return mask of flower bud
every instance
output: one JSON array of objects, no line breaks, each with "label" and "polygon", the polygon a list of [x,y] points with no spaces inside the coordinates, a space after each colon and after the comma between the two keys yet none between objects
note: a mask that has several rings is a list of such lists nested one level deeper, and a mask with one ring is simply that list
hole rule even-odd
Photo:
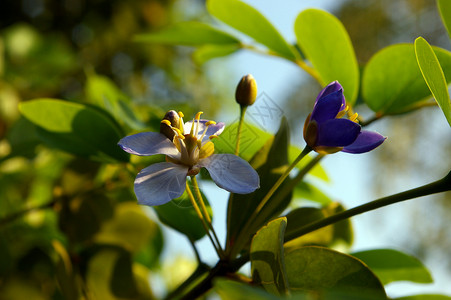
[{"label": "flower bud", "polygon": [[243,76],[238,84],[235,95],[236,101],[239,104],[243,107],[249,106],[253,104],[255,102],[257,94],[257,85],[255,80],[253,76],[249,74],[244,76]]},{"label": "flower bud", "polygon": [[[173,110],[169,110],[165,115],[161,123],[160,124],[160,133],[164,134],[167,137],[171,140],[172,140],[175,134],[173,129],[171,127],[179,128],[179,124],[180,120],[179,115]],[[170,121],[170,126],[169,124],[167,121]],[[167,120],[166,122],[163,120]]]}]

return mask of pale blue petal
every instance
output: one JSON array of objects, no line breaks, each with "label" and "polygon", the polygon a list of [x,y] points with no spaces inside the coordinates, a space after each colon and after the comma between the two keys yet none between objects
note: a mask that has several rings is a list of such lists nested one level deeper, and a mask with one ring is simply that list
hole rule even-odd
[{"label": "pale blue petal", "polygon": [[134,190],[139,204],[152,206],[161,205],[166,203],[173,199],[181,196],[185,190],[188,167],[168,162],[163,162],[154,164],[146,168],[142,169],[135,179]]},{"label": "pale blue petal", "polygon": [[118,144],[123,150],[129,153],[142,156],[146,156],[158,154],[163,154],[173,156],[177,156],[179,152],[175,146],[167,137],[162,134],[154,132],[144,132],[128,136],[121,139]]},{"label": "pale blue petal", "polygon": [[230,154],[216,154],[204,159],[199,162],[199,165],[206,168],[215,183],[220,187],[230,192],[241,194],[245,194],[250,193],[260,187],[260,180],[256,171],[250,166],[248,162],[237,156]]}]

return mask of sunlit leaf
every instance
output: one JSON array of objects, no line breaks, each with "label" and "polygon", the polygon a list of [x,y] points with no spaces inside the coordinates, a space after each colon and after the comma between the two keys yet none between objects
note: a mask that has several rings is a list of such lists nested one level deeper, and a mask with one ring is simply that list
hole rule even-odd
[{"label": "sunlit leaf", "polygon": [[[204,237],[206,233],[201,221],[198,216],[186,193],[184,193],[181,197],[174,199],[166,204],[153,207],[157,214],[161,222],[170,227],[187,236],[192,241],[196,241]],[[211,217],[212,211],[207,198],[203,194],[203,198]]]},{"label": "sunlit leaf", "polygon": [[117,146],[117,142],[124,136],[121,129],[106,112],[92,107],[77,103],[53,99],[37,99],[21,103],[19,107],[22,114],[33,123],[38,126],[37,132],[40,138],[48,145],[70,153],[105,162],[127,162],[130,156]]},{"label": "sunlit leaf", "polygon": [[386,299],[386,295],[383,286],[375,275],[371,272],[369,268],[356,258],[327,248],[308,246],[291,250],[285,252],[285,262],[290,289],[293,291],[313,291],[321,295],[326,299]]},{"label": "sunlit leaf", "polygon": [[[116,205],[114,215],[113,217],[102,225],[101,231],[97,234],[95,238],[97,242],[107,244],[113,244],[122,246],[134,253],[140,250],[153,240],[159,238],[159,226],[145,214],[141,206],[138,205],[134,202],[123,202]],[[156,252],[155,255],[158,257],[160,253]]]},{"label": "sunlit leaf", "polygon": [[193,58],[196,63],[201,65],[208,61],[212,59],[229,55],[236,52],[237,51],[242,48],[239,45],[235,44],[232,44],[228,45],[208,45],[202,46],[196,49],[193,54]]},{"label": "sunlit leaf", "polygon": [[[376,53],[369,61],[364,70],[362,80],[362,95],[365,102],[378,116],[403,113],[420,107],[430,100],[431,94],[424,80],[418,67],[413,44],[397,44],[385,48]],[[440,48],[432,47],[444,71],[449,84],[451,78],[451,52]]]},{"label": "sunlit leaf", "polygon": [[249,36],[278,54],[289,59],[296,59],[291,49],[291,47],[269,21],[258,11],[244,2],[237,0],[207,0],[207,9],[209,13],[223,22]]},{"label": "sunlit leaf", "polygon": [[252,240],[250,252],[251,270],[253,281],[257,284],[261,285],[269,292],[276,295],[285,295],[288,289],[286,276],[285,272],[283,248],[284,236],[285,229],[287,224],[286,219],[282,217],[269,222],[267,225],[262,227],[255,235]]},{"label": "sunlit leaf", "polygon": [[155,43],[175,45],[182,45],[195,46],[208,44],[223,45],[238,44],[239,40],[231,35],[205,23],[192,21],[188,22],[183,22],[172,25],[172,26],[156,32],[140,34],[135,37],[136,42]]},{"label": "sunlit leaf", "polygon": [[120,90],[110,78],[96,74],[88,71],[85,89],[85,94],[87,101],[105,109],[114,116],[114,117],[120,124],[125,123],[131,128],[137,130],[143,129],[146,125],[144,123],[137,119],[131,107],[131,99]]},{"label": "sunlit leaf", "polygon": [[444,25],[447,30],[449,36],[451,37],[451,2],[447,0],[437,0],[437,4],[442,21]]},{"label": "sunlit leaf", "polygon": [[324,86],[337,79],[343,87],[347,103],[353,105],[357,98],[359,86],[359,69],[352,43],[346,30],[339,19],[327,12],[316,9],[308,9],[301,12],[296,19],[294,28],[298,44],[304,54],[318,72]]},{"label": "sunlit leaf", "polygon": [[384,285],[396,281],[410,281],[420,283],[431,283],[433,280],[427,268],[416,258],[412,256],[395,250],[387,249],[377,249],[375,250],[371,250],[354,253],[352,255],[360,259],[369,266],[371,270],[375,273]]},{"label": "sunlit leaf", "polygon": [[[248,299],[257,300],[280,300],[281,298],[266,292],[264,290],[239,282],[226,279],[221,279],[219,278],[214,281],[214,289],[219,295],[221,300],[250,300]],[[307,300],[307,298],[302,298],[296,297],[297,300]]]},{"label": "sunlit leaf", "polygon": [[415,40],[415,53],[419,67],[424,79],[437,103],[443,112],[450,126],[451,126],[451,103],[446,80],[440,64],[432,48],[424,38],[420,37]]}]

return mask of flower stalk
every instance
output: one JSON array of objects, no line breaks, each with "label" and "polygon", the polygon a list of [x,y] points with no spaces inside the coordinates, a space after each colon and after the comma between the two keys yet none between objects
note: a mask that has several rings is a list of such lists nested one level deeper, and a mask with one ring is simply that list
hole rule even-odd
[{"label": "flower stalk", "polygon": [[238,156],[239,154],[240,146],[240,142],[241,136],[242,126],[244,122],[244,119],[247,108],[247,106],[240,106],[240,118],[237,129],[237,135],[235,152],[234,154]]}]

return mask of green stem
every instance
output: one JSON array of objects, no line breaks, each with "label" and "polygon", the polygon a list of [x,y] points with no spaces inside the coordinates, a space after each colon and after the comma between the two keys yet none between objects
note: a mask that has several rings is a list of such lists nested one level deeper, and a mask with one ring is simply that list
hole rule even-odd
[{"label": "green stem", "polygon": [[407,200],[415,198],[451,190],[451,172],[442,179],[432,183],[413,189],[379,199],[356,207],[318,221],[312,223],[302,227],[288,235],[285,236],[285,242],[289,241],[319,229],[327,226],[363,213],[367,212],[386,206]]},{"label": "green stem", "polygon": [[196,212],[198,216],[201,221],[205,231],[211,242],[217,253],[220,258],[222,257],[222,251],[219,250],[218,246],[215,242],[210,234],[209,228],[207,224],[205,219],[202,214],[191,190],[187,181],[186,185],[186,189],[187,193]]},{"label": "green stem", "polygon": [[220,252],[220,258],[224,258],[224,253],[221,247],[221,245],[218,238],[213,226],[212,225],[212,221],[210,217],[209,213],[205,205],[205,203],[202,196],[200,192],[199,186],[195,177],[196,176],[191,176],[191,178],[195,192],[199,202],[200,202],[200,206],[207,224],[212,233],[216,243]]},{"label": "green stem", "polygon": [[240,252],[248,237],[247,233],[254,224],[258,224],[255,220],[269,200],[274,193],[289,175],[292,170],[308,153],[312,151],[312,147],[306,146],[296,159],[290,165],[279,178],[264,197],[248,219],[243,228],[238,236],[236,241],[231,250],[230,256],[234,257]]},{"label": "green stem", "polygon": [[244,122],[244,118],[246,110],[247,110],[247,106],[240,106],[240,118],[239,123],[237,129],[237,137],[236,142],[235,155],[239,155],[240,146],[240,142],[242,126]]}]

